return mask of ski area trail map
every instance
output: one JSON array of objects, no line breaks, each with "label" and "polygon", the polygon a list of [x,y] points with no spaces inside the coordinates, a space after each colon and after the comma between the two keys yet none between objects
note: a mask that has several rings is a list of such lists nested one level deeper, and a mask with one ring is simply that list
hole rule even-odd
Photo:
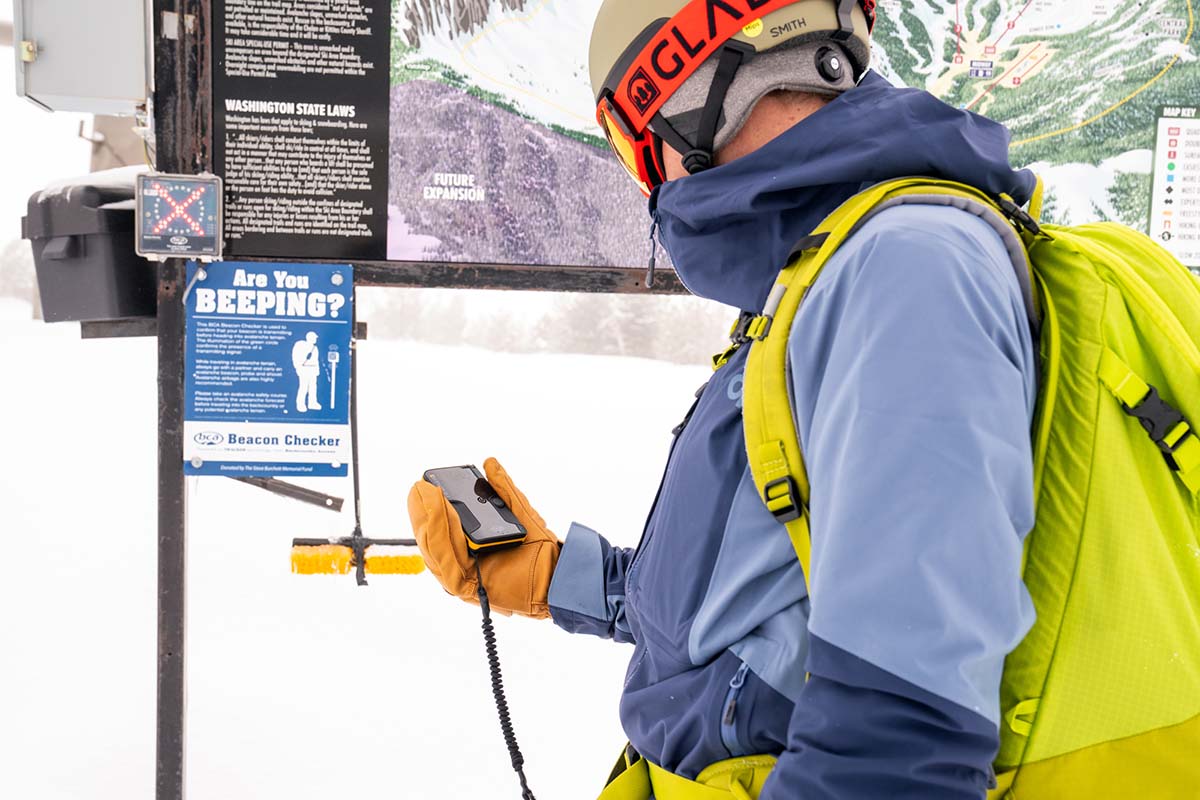
[{"label": "ski area trail map", "polygon": [[[459,261],[636,266],[645,263],[650,225],[643,200],[608,152],[595,124],[587,66],[589,29],[601,0],[393,0],[390,118],[389,258]],[[1200,37],[1195,36],[1195,0],[880,0],[872,66],[895,84],[928,90],[949,103],[1002,121],[1013,130],[1013,164],[1035,168],[1048,181],[1048,218],[1061,224],[1108,218],[1148,231],[1157,118],[1164,106],[1195,105],[1200,95]]]}]

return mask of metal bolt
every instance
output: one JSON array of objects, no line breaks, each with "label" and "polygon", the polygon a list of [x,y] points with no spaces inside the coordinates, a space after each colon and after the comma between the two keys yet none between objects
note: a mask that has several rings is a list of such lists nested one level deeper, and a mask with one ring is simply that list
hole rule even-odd
[{"label": "metal bolt", "polygon": [[334,286],[341,286],[344,282],[344,276],[340,273],[334,273],[331,278],[331,281]]},{"label": "metal bolt", "polygon": [[202,467],[203,463],[203,459],[198,456],[196,456],[191,459],[191,464],[194,468],[198,468]]}]

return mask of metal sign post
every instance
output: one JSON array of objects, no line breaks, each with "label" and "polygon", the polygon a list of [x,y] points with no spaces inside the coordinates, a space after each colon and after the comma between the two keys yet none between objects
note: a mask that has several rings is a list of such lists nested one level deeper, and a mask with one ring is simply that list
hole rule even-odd
[{"label": "metal sign post", "polygon": [[156,797],[160,800],[182,800],[184,783],[185,712],[186,668],[185,655],[186,585],[186,492],[183,469],[183,345],[184,315],[180,298],[183,288],[183,261],[170,260],[161,267],[158,294],[158,669],[157,692],[157,764]]},{"label": "metal sign post", "polygon": [[[183,800],[185,783],[186,623],[186,492],[183,465],[184,349],[185,317],[183,297],[186,261],[173,257],[160,265],[157,300],[158,408],[158,519],[156,800]],[[194,174],[208,171],[211,160],[210,108],[206,108],[212,69],[207,33],[210,25],[210,0],[153,0],[154,112],[157,169],[164,172]]]}]

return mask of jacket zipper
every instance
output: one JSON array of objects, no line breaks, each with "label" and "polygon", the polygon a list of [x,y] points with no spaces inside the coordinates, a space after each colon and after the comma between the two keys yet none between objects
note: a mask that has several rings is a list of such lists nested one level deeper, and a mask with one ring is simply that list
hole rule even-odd
[{"label": "jacket zipper", "polygon": [[742,662],[730,682],[725,701],[720,728],[721,739],[730,757],[737,757],[746,754],[738,737],[736,724],[737,718],[737,701],[745,682],[746,676],[749,669],[748,664]]},{"label": "jacket zipper", "polygon": [[[661,242],[658,237],[658,232],[661,227],[661,221],[660,214],[656,208],[652,215],[652,224],[651,229],[652,247],[660,245],[667,254],[668,258],[671,258],[671,254],[665,243]],[[696,294],[687,284],[683,277],[676,267],[675,274],[681,285],[692,295]],[[651,264],[656,264],[655,252],[652,248]],[[654,267],[648,268],[648,276],[652,276]]]},{"label": "jacket zipper", "polygon": [[642,538],[638,545],[633,561],[626,576],[625,586],[627,595],[631,586],[642,556],[652,538],[650,524],[671,471],[673,455],[684,431],[691,421],[703,395],[708,386],[707,382],[695,392],[695,399],[686,414],[682,422],[672,430],[673,437],[664,471],[643,528]]},{"label": "jacket zipper", "polygon": [[649,236],[651,247],[645,280],[645,288],[652,288],[653,284],[656,267],[657,239],[657,230],[659,223],[657,212],[653,218]]}]

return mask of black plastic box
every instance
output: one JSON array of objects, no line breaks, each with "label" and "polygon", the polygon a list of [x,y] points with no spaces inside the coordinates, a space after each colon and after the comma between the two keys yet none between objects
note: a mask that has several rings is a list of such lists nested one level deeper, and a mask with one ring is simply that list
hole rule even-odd
[{"label": "black plastic box", "polygon": [[156,316],[156,265],[136,255],[134,247],[134,199],[133,174],[124,169],[82,177],[78,183],[59,185],[33,195],[28,202],[27,215],[22,222],[22,237],[31,240],[44,319],[49,322],[110,320]]}]

